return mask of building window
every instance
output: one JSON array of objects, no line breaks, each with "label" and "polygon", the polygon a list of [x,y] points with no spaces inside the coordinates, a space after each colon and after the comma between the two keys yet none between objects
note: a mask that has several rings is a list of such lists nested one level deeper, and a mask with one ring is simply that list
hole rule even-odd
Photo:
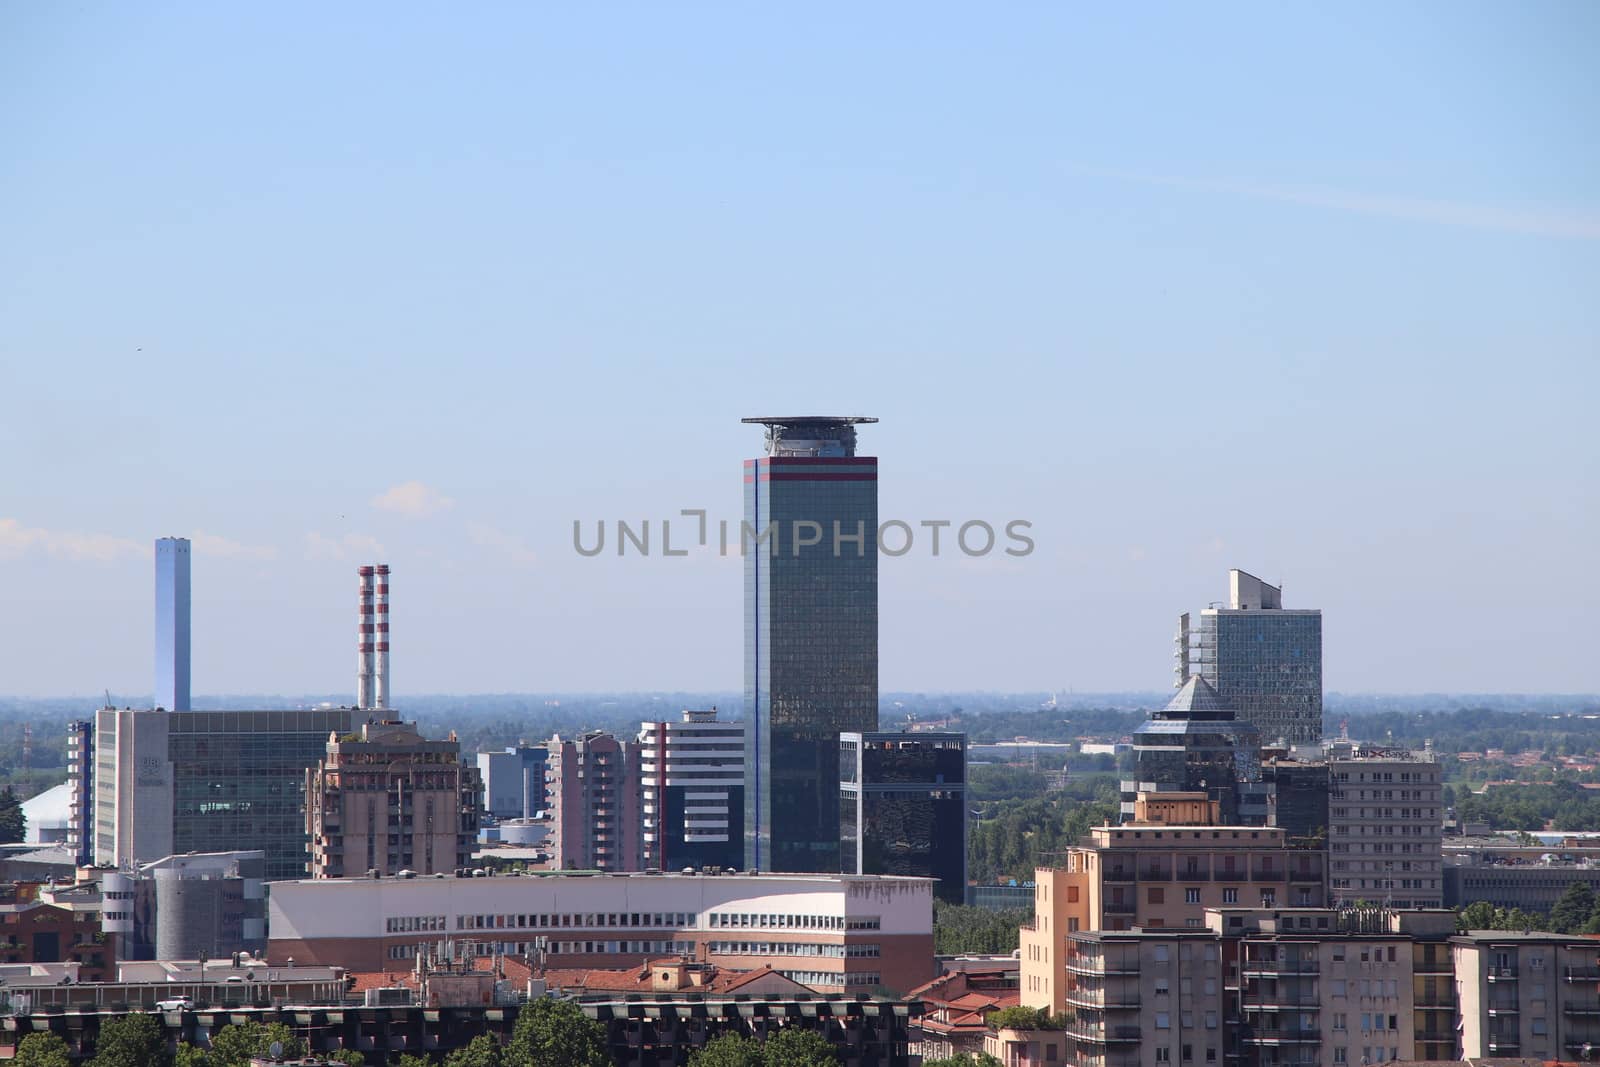
[{"label": "building window", "polygon": [[1185,888],[1185,904],[1196,904],[1200,903],[1201,897],[1201,892],[1199,888]]},{"label": "building window", "polygon": [[1158,1012],[1154,1014],[1156,1020],[1155,1025],[1157,1029],[1170,1029],[1170,1014],[1166,1012]]}]

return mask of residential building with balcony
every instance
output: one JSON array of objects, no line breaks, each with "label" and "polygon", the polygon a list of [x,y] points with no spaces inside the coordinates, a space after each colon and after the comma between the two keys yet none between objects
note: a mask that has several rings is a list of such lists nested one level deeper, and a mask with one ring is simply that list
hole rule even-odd
[{"label": "residential building with balcony", "polygon": [[413,724],[391,721],[363,723],[359,733],[330,735],[322,762],[305,773],[305,825],[312,847],[307,869],[314,878],[343,878],[410,871],[425,875],[452,872],[468,865],[478,830],[481,788],[475,767],[462,763],[459,743],[453,735],[447,740],[425,740]]},{"label": "residential building with balcony", "polygon": [[592,731],[569,741],[556,736],[548,744],[549,756],[546,767],[547,794],[552,830],[550,837],[555,866],[563,870],[638,871],[644,869],[641,826],[642,745],[635,741],[622,741],[605,732]]},{"label": "residential building with balcony", "polygon": [[1451,938],[1461,1057],[1523,1058],[1549,1061],[1589,1059],[1600,1046],[1600,941],[1587,937],[1507,931],[1472,931]]},{"label": "residential building with balcony", "polygon": [[1224,1063],[1226,1008],[1220,939],[1206,929],[1149,929],[1140,931],[1079,931],[1065,936],[1063,961],[1064,1005],[1074,1015],[1066,1030],[1067,1061],[1077,1067],[1157,1067]]},{"label": "residential building with balcony", "polygon": [[1282,828],[1209,825],[1205,813],[1214,813],[1217,805],[1203,794],[1141,794],[1136,823],[1094,828],[1083,844],[1068,849],[1055,867],[1037,869],[1035,880],[1035,918],[1021,933],[1022,1003],[1059,1012],[1066,1006],[1059,971],[1065,939],[1074,932],[1204,928],[1207,908],[1325,907],[1325,853],[1290,847]]}]

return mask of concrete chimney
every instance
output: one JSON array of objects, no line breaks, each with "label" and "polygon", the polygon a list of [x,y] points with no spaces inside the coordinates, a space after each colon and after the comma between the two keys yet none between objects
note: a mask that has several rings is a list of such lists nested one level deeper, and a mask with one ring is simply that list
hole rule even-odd
[{"label": "concrete chimney", "polygon": [[357,708],[365,710],[373,708],[373,693],[375,681],[374,658],[374,566],[363,566],[358,569],[359,581],[358,620],[358,671]]},{"label": "concrete chimney", "polygon": [[389,578],[390,568],[386,565],[377,565],[376,569],[376,649],[375,669],[376,681],[374,694],[375,706],[381,709],[390,708],[389,629]]}]

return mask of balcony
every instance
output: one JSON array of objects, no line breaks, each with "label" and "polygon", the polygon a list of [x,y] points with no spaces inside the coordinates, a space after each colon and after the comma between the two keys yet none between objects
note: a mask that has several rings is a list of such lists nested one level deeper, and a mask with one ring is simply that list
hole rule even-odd
[{"label": "balcony", "polygon": [[1064,968],[1070,973],[1085,976],[1132,976],[1141,973],[1137,966],[1121,966],[1102,959],[1078,955],[1069,957]]},{"label": "balcony", "polygon": [[1518,967],[1510,966],[1503,966],[1497,967],[1491,966],[1488,970],[1486,977],[1489,982],[1517,981],[1519,977]]},{"label": "balcony", "polygon": [[1564,977],[1567,982],[1584,981],[1595,981],[1600,982],[1600,966],[1595,967],[1569,967],[1565,969]]},{"label": "balcony", "polygon": [[1319,961],[1312,959],[1284,960],[1247,960],[1241,964],[1242,974],[1247,977],[1276,977],[1282,975],[1316,975],[1320,973]]},{"label": "balcony", "polygon": [[1288,876],[1286,869],[1271,867],[1251,868],[1251,880],[1261,882],[1285,882]]},{"label": "balcony", "polygon": [[1487,1041],[1487,1048],[1492,1052],[1517,1052],[1520,1048],[1520,1043],[1516,1037],[1508,1036],[1497,1036],[1491,1035]]},{"label": "balcony", "polygon": [[1491,1017],[1520,1015],[1520,1008],[1515,1005],[1489,1005],[1485,1010],[1487,1015]]},{"label": "balcony", "polygon": [[1240,1039],[1245,1043],[1263,1045],[1298,1043],[1321,1043],[1322,1037],[1320,1030],[1308,1028],[1281,1028],[1272,1030],[1262,1029],[1247,1029]]},{"label": "balcony", "polygon": [[1288,879],[1290,883],[1307,883],[1320,884],[1322,880],[1322,873],[1319,871],[1297,870],[1290,872]]},{"label": "balcony", "polygon": [[1600,1018],[1600,1004],[1569,1004],[1562,1005],[1562,1014],[1570,1016],[1584,1018]]},{"label": "balcony", "polygon": [[1103,910],[1106,914],[1129,915],[1136,914],[1137,906],[1135,901],[1125,901],[1107,900],[1103,906]]},{"label": "balcony", "polygon": [[1133,869],[1129,868],[1118,867],[1116,868],[1107,868],[1102,871],[1102,879],[1106,882],[1136,882],[1136,875]]},{"label": "balcony", "polygon": [[1414,1035],[1416,1041],[1428,1043],[1455,1042],[1456,1036],[1454,1030],[1417,1030]]},{"label": "balcony", "polygon": [[1076,1008],[1105,1011],[1138,1010],[1140,1006],[1140,999],[1136,990],[1125,992],[1114,990],[1100,990],[1092,991],[1074,990],[1066,994],[1066,1003]]},{"label": "balcony", "polygon": [[1066,1035],[1074,1040],[1092,1044],[1138,1044],[1142,1037],[1142,1028],[1137,1026],[1096,1027],[1074,1022],[1065,1028]]}]

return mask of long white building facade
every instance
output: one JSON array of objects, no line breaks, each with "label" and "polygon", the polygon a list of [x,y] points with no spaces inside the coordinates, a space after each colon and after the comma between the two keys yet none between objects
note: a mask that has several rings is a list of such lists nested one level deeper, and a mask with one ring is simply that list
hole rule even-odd
[{"label": "long white building facade", "polygon": [[269,899],[269,962],[334,963],[357,971],[402,968],[426,946],[444,955],[543,954],[549,967],[629,967],[669,954],[707,961],[732,969],[772,968],[821,992],[888,990],[901,993],[933,977],[932,879],[872,876],[704,874],[567,874],[317,880],[274,883]]}]

